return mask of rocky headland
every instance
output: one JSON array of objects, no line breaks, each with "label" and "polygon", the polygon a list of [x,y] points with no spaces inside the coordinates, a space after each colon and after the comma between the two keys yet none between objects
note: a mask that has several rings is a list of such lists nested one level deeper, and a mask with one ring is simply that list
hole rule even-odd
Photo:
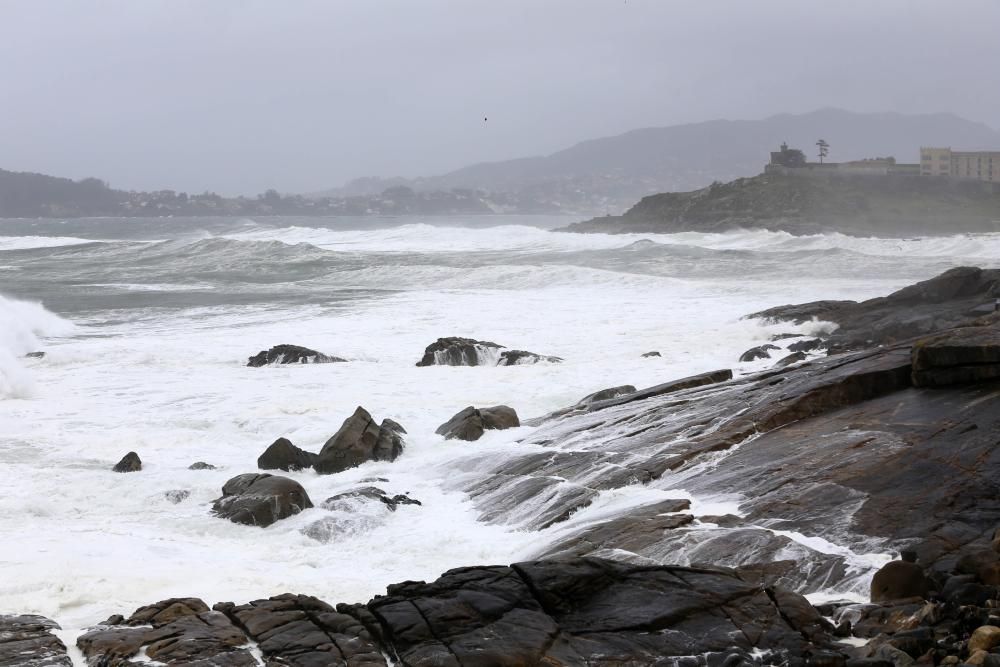
[{"label": "rocky headland", "polygon": [[[148,662],[175,665],[609,666],[817,665],[827,667],[1000,666],[1000,342],[1000,314],[992,310],[1000,292],[1000,271],[962,267],[881,298],[862,302],[820,302],[777,307],[750,317],[791,323],[822,319],[837,325],[831,333],[796,351],[803,359],[742,376],[725,369],[646,388],[614,387],[530,423],[538,426],[499,459],[478,459],[479,475],[455,478],[486,521],[539,532],[539,554],[530,562],[459,568],[432,582],[402,582],[363,604],[286,593],[262,600],[208,604],[196,598],[166,600],[95,623],[75,641],[90,664],[110,667]],[[71,665],[52,620],[31,616],[0,616],[0,665]],[[280,513],[314,511],[305,489],[284,486],[283,478],[253,473],[232,479],[216,511],[250,516],[260,508],[235,499],[248,492],[253,502],[270,494],[292,499],[261,507]],[[376,457],[381,441],[402,431],[357,412],[330,441],[363,445],[365,457]],[[346,508],[362,501],[423,512],[416,500],[367,487],[326,501]],[[607,495],[642,488],[629,506],[588,521],[575,520]],[[833,590],[854,597],[814,605],[803,596]],[[276,452],[296,466],[312,460],[282,443]],[[712,514],[706,498],[728,499],[731,512]],[[482,422],[485,407],[455,415]],[[247,523],[281,519],[272,512]]]},{"label": "rocky headland", "polygon": [[983,182],[924,177],[915,175],[840,175],[816,176],[768,173],[716,184],[694,191],[661,193],[645,197],[622,215],[599,217],[570,225],[562,231],[613,233],[669,233],[689,231],[720,232],[739,228],[783,231],[798,235],[837,232],[853,235],[891,237],[982,232],[996,232],[1000,226],[1000,185]]}]

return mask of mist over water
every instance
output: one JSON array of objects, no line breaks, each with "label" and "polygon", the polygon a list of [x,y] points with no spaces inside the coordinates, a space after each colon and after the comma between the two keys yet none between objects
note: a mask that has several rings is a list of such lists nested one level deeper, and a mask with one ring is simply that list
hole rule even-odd
[{"label": "mist over water", "polygon": [[[0,221],[0,482],[8,491],[0,496],[1,596],[7,609],[46,614],[72,629],[171,595],[243,601],[287,591],[308,593],[330,601],[362,602],[396,580],[433,578],[451,566],[512,562],[535,555],[567,532],[655,498],[679,497],[687,480],[681,477],[608,492],[565,524],[538,532],[522,529],[532,507],[494,523],[483,521],[461,488],[511,451],[531,445],[532,426],[487,433],[479,442],[444,441],[434,429],[466,405],[509,404],[525,419],[567,406],[592,391],[620,384],[645,386],[712,369],[758,370],[762,363],[738,364],[739,353],[795,326],[761,326],[740,316],[777,304],[814,299],[869,299],[961,264],[998,265],[1000,234],[892,240],[826,235],[799,237],[764,231],[667,235],[581,235],[552,232],[565,218],[495,218],[336,221],[271,219]],[[337,475],[291,472],[317,503],[370,477],[384,477],[389,494],[408,492],[424,505],[345,518],[344,531],[327,543],[311,539],[301,529],[331,513],[317,507],[262,530],[212,518],[208,507],[228,478],[256,470],[256,458],[279,435],[315,452],[357,405],[402,423],[408,432],[404,454],[395,463],[369,463]],[[509,367],[414,367],[428,343],[456,334],[563,358],[565,363]],[[350,360],[345,364],[246,369],[247,356],[280,343],[300,344]],[[739,498],[696,497],[698,514],[736,511]],[[141,474],[117,475],[109,468],[131,449],[144,460]],[[861,581],[885,554],[849,552]],[[847,547],[797,535],[796,548],[838,553]],[[195,460],[220,466],[216,471],[188,471]],[[165,493],[186,490],[191,496],[174,505]],[[694,546],[677,560],[695,560]],[[45,358],[23,358],[40,349]],[[641,358],[653,349],[663,357]]]}]

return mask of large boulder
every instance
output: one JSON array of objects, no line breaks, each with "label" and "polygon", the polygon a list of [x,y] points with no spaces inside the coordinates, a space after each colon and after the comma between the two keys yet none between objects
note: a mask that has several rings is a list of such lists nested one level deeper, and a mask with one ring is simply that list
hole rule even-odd
[{"label": "large boulder", "polygon": [[501,430],[521,426],[516,412],[512,408],[502,405],[478,409],[472,406],[467,407],[455,415],[436,430],[437,434],[442,435],[447,439],[457,439],[469,441],[478,440],[483,434],[485,430]]},{"label": "large boulder", "polygon": [[421,366],[441,365],[458,366],[496,366],[502,346],[491,342],[459,337],[446,337],[439,339],[427,347],[422,358],[416,365]]},{"label": "large boulder", "polygon": [[74,663],[67,654],[66,646],[52,631],[61,629],[57,623],[45,617],[34,615],[0,615],[0,667],[72,667]]},{"label": "large boulder", "polygon": [[325,363],[346,362],[345,359],[324,354],[315,350],[295,345],[281,344],[267,350],[263,350],[248,359],[247,367],[260,367],[272,364],[292,364]]},{"label": "large boulder", "polygon": [[315,455],[295,446],[287,439],[283,437],[278,439],[267,448],[257,460],[258,468],[266,470],[274,470],[293,471],[308,468],[312,466]]},{"label": "large boulder", "polygon": [[916,597],[921,598],[926,597],[929,591],[929,583],[922,567],[915,563],[904,561],[891,561],[878,570],[872,578],[870,595],[871,601],[877,603]]},{"label": "large boulder", "polygon": [[377,425],[371,415],[363,408],[359,406],[353,415],[344,421],[343,425],[325,444],[314,460],[313,467],[319,474],[332,474],[357,466],[371,460],[393,461],[402,453],[404,429],[397,423],[389,419],[383,420],[382,425]]},{"label": "large boulder", "polygon": [[297,482],[288,478],[266,474],[247,473],[235,477],[226,482],[222,490],[223,495],[213,503],[213,513],[236,523],[266,527],[282,519],[289,517],[314,506],[303,487]]},{"label": "large boulder", "polygon": [[127,473],[141,471],[142,467],[142,463],[137,453],[135,452],[129,452],[113,467],[112,471],[119,473]]}]

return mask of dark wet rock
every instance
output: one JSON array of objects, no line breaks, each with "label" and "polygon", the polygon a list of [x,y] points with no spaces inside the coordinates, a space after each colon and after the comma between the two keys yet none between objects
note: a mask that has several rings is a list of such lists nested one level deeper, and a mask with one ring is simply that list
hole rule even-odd
[{"label": "dark wet rock", "polygon": [[190,496],[190,490],[169,490],[164,493],[164,498],[169,502],[173,504],[178,504],[186,499]]},{"label": "dark wet rock", "polygon": [[743,353],[739,358],[739,362],[750,362],[758,360],[771,358],[770,351],[781,349],[777,346],[769,344],[762,345],[752,348]]},{"label": "dark wet rock", "polygon": [[[215,609],[222,612],[239,624],[258,645],[269,665],[298,665],[304,667],[386,667],[381,648],[363,621],[353,614],[342,613],[332,606],[314,597],[286,594],[241,605],[222,603],[215,605]],[[349,609],[345,604],[337,607]]]},{"label": "dark wet rock", "polygon": [[358,407],[353,415],[344,421],[340,429],[326,442],[318,455],[314,458],[313,467],[319,474],[332,474],[354,467],[371,460],[393,461],[403,452],[403,428],[394,421],[387,419],[377,426],[371,415],[363,407]]},{"label": "dark wet rock", "polygon": [[922,567],[918,564],[902,561],[891,561],[877,571],[872,579],[870,596],[872,602],[883,602],[916,597],[922,598],[926,597],[929,591],[929,586]]},{"label": "dark wet rock", "polygon": [[612,549],[620,549],[638,554],[646,547],[660,542],[664,532],[687,526],[694,520],[693,515],[684,512],[690,508],[690,501],[683,499],[669,499],[629,513],[628,516],[615,518],[592,526],[568,539],[550,546],[545,553],[546,557],[561,558],[599,554]]},{"label": "dark wet rock", "polygon": [[126,619],[122,619],[121,623],[132,626],[150,625],[154,627],[159,627],[170,623],[182,617],[194,615],[209,611],[209,607],[200,598],[171,598],[138,608]]},{"label": "dark wet rock", "polygon": [[445,365],[454,366],[510,366],[543,362],[556,363],[563,361],[560,357],[547,356],[520,350],[508,350],[504,346],[491,342],[457,337],[440,338],[427,347],[417,366]]},{"label": "dark wet rock", "polygon": [[[913,548],[923,567],[949,572],[964,552],[988,547],[1000,518],[1000,498],[992,490],[1000,465],[994,434],[1000,431],[1000,394],[993,383],[978,383],[927,389],[911,386],[910,345],[903,344],[875,350],[828,356],[804,364],[664,394],[643,391],[604,403],[590,412],[577,412],[542,423],[527,440],[535,447],[512,451],[500,463],[479,468],[490,480],[464,486],[482,514],[515,527],[530,524],[531,519],[507,506],[508,498],[525,496],[549,517],[572,512],[582,495],[663,478],[659,488],[682,488],[698,497],[731,494],[742,498],[739,508],[746,526],[775,527],[825,539],[863,553]],[[657,543],[643,545],[631,557],[658,559],[696,556],[701,564],[731,564],[734,552],[761,563],[782,558],[780,549],[792,548],[804,565],[781,573],[782,584],[806,593],[828,587],[822,577],[845,577],[843,559],[789,544],[760,528],[723,537],[728,528],[711,535],[692,527],[685,531],[663,530]],[[622,545],[644,528],[635,521],[596,547],[603,554],[619,549],[618,557],[630,557]],[[626,523],[636,507],[615,515]]]},{"label": "dark wet rock", "polygon": [[140,458],[136,452],[128,452],[113,468],[113,472],[126,473],[141,471],[142,465]]},{"label": "dark wet rock", "polygon": [[822,348],[825,343],[820,339],[816,338],[801,341],[797,341],[788,345],[787,350],[792,353],[799,352],[810,352]]},{"label": "dark wet rock", "polygon": [[46,352],[42,351],[34,351],[26,354],[25,357],[28,358],[43,358],[46,356]]},{"label": "dark wet rock", "polygon": [[422,358],[416,365],[421,366],[441,365],[458,366],[477,366],[482,365],[495,366],[501,350],[503,346],[490,342],[458,337],[440,338],[434,343],[427,347]]},{"label": "dark wet rock", "polygon": [[199,461],[192,464],[187,468],[190,470],[214,470],[218,468],[211,464],[201,461]]},{"label": "dark wet rock", "polygon": [[381,461],[393,461],[401,455],[403,450],[403,440],[402,436],[406,434],[405,429],[399,424],[393,420],[386,418],[381,423],[379,429],[379,433],[373,454],[374,460]]},{"label": "dark wet rock", "polygon": [[383,490],[377,487],[367,486],[337,494],[326,499],[321,505],[324,509],[332,510],[341,509],[352,510],[352,501],[361,500],[377,501],[386,506],[391,511],[395,511],[399,505],[423,505],[420,501],[412,498],[406,494],[397,494],[391,497]]},{"label": "dark wet rock", "polygon": [[660,352],[658,351],[652,351],[644,353],[641,356],[644,358],[660,357],[662,356]]},{"label": "dark wet rock", "polygon": [[911,285],[889,295],[858,303],[847,301],[834,302],[828,301],[773,308],[746,316],[772,322],[787,321],[801,323],[815,318],[836,323],[838,327],[826,337],[826,343],[832,352],[852,351],[911,340],[970,323],[975,320],[995,321],[997,313],[984,313],[977,309],[983,302],[1000,297],[1000,269],[982,269],[975,267],[957,267],[928,280]]},{"label": "dark wet rock", "polygon": [[301,532],[312,539],[326,543],[349,536],[365,533],[378,527],[393,512],[403,505],[422,505],[420,501],[405,494],[390,495],[380,488],[368,486],[358,488],[332,496],[321,503],[321,507],[331,513],[306,526]]},{"label": "dark wet rock", "polygon": [[774,365],[775,368],[782,368],[806,360],[807,356],[802,352],[794,352],[778,360]]},{"label": "dark wet rock", "polygon": [[496,365],[501,366],[529,365],[540,363],[562,363],[564,359],[554,356],[541,355],[536,353],[519,350],[506,350],[501,353]]},{"label": "dark wet rock", "polygon": [[484,434],[485,430],[501,430],[521,426],[516,412],[508,406],[501,405],[478,409],[472,406],[467,407],[455,415],[437,429],[436,433],[443,436],[447,439],[457,439],[469,441],[476,441]]},{"label": "dark wet rock", "polygon": [[578,401],[577,406],[588,406],[598,402],[617,398],[631,394],[637,391],[636,387],[629,385],[620,385],[622,386],[613,387],[601,390],[588,395]]},{"label": "dark wet rock", "polygon": [[258,468],[266,470],[275,470],[292,471],[301,470],[312,466],[315,455],[299,448],[294,445],[287,439],[282,437],[273,442],[261,455],[257,461]]},{"label": "dark wet rock", "polygon": [[251,653],[243,647],[248,641],[243,631],[221,612],[206,610],[194,611],[180,602],[165,601],[152,608],[173,612],[149,619],[152,627],[138,622],[135,615],[123,626],[97,627],[80,636],[76,643],[90,664],[110,667],[137,664],[129,660],[144,651],[146,657],[159,663],[207,667],[250,667],[258,664]]},{"label": "dark wet rock", "polygon": [[805,334],[797,333],[784,333],[780,334],[775,334],[770,337],[770,341],[773,342],[797,338],[801,338],[805,336]]},{"label": "dark wet rock", "polygon": [[770,323],[790,322],[796,324],[803,324],[815,320],[828,321],[846,309],[856,305],[856,301],[840,300],[823,300],[801,304],[793,304],[774,307],[747,315],[747,319],[760,319]]},{"label": "dark wet rock", "polygon": [[282,344],[260,352],[250,357],[247,364],[248,367],[261,367],[272,364],[299,364],[347,362],[344,359],[324,354],[311,349],[295,345]]},{"label": "dark wet rock", "polygon": [[67,653],[66,645],[51,631],[60,629],[59,625],[53,621],[44,617],[35,615],[0,615],[0,667],[72,667],[73,664]]},{"label": "dark wet rock", "polygon": [[814,611],[807,619],[808,603],[793,594],[778,596],[724,572],[666,566],[643,567],[593,559],[577,559],[569,561],[541,561],[505,566],[454,569],[432,583],[410,582],[389,587],[387,596],[377,598],[367,605],[392,639],[395,654],[407,665],[562,665],[611,664],[651,665],[670,664],[669,657],[718,652],[735,657],[734,664],[747,659],[751,650],[772,651],[772,662],[802,660],[808,651],[830,644]]},{"label": "dark wet rock", "polygon": [[230,479],[222,488],[223,496],[213,503],[213,512],[219,517],[228,519],[236,523],[266,527],[279,520],[289,517],[313,506],[306,492],[300,484],[288,478],[266,474],[247,473]]},{"label": "dark wet rock", "polygon": [[966,327],[957,329],[916,341],[912,348],[913,380],[915,385],[931,387],[996,380],[1000,380],[1000,322],[991,325]]}]

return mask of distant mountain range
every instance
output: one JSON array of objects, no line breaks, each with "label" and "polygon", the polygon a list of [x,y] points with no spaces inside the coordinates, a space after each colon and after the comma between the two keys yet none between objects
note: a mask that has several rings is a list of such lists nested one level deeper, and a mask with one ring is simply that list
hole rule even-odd
[{"label": "distant mountain range", "polygon": [[516,199],[570,212],[615,213],[624,210],[646,195],[663,192],[695,190],[715,182],[759,174],[773,151],[784,141],[812,156],[817,139],[824,138],[831,146],[829,161],[844,161],[880,156],[895,156],[899,162],[917,162],[920,146],[939,145],[965,149],[1000,149],[1000,131],[952,114],[857,113],[838,109],[825,109],[802,114],[780,114],[761,120],[720,120],[630,131],[621,135],[585,141],[551,155],[472,165],[443,175],[408,180],[400,178],[363,178],[322,194],[328,196],[373,194],[391,186],[407,186],[419,191],[443,191],[459,188],[517,195]]},{"label": "distant mountain range", "polygon": [[0,217],[68,217],[94,215],[372,215],[525,213],[618,214],[650,194],[695,190],[719,182],[760,174],[772,151],[784,141],[813,155],[818,138],[830,143],[830,161],[845,161],[869,157],[894,156],[900,162],[917,162],[919,146],[936,145],[965,149],[1000,149],[1000,131],[950,114],[856,113],[832,108],[803,114],[781,114],[761,120],[739,121],[718,120],[659,128],[638,129],[618,136],[586,141],[547,156],[477,164],[442,175],[415,179],[367,177],[355,180],[343,187],[310,195],[282,195],[272,190],[254,197],[223,198],[212,193],[193,195],[166,190],[155,192],[127,192],[111,189],[103,182],[93,178],[77,181],[41,175],[0,170]]}]

